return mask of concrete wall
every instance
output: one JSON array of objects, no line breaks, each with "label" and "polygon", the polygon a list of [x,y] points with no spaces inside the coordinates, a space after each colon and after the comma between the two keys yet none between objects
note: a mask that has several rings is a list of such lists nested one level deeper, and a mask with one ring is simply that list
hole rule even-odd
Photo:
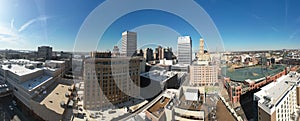
[{"label": "concrete wall", "polygon": [[264,110],[259,107],[258,108],[258,121],[276,121],[276,111],[273,111],[275,112],[271,115],[270,115],[264,111]]}]

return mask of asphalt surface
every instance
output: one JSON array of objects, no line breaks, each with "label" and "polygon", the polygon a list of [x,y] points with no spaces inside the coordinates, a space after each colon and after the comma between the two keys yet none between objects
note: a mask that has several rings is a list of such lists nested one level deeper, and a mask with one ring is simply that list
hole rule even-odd
[{"label": "asphalt surface", "polygon": [[8,96],[0,98],[0,120],[3,121],[9,121],[13,119],[14,115],[15,115],[14,110],[10,110],[9,105],[13,106],[11,102],[12,102],[12,98],[11,96]]},{"label": "asphalt surface", "polygon": [[[2,97],[0,99],[0,121],[30,121],[33,119],[28,119],[20,110],[18,106],[19,105],[15,106],[14,106],[12,102],[13,100],[12,96],[11,95],[4,97]],[[12,106],[13,109],[12,110],[8,107],[11,106]]]}]

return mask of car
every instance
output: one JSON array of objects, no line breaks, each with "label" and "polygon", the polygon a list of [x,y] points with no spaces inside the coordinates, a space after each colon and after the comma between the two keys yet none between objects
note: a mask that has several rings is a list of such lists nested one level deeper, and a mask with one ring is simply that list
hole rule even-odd
[{"label": "car", "polygon": [[242,108],[238,107],[234,109],[237,111],[242,110],[240,109]]},{"label": "car", "polygon": [[12,112],[13,111],[13,107],[10,105],[9,104],[9,108]]},{"label": "car", "polygon": [[12,102],[15,107],[17,104],[15,100],[12,101]]}]

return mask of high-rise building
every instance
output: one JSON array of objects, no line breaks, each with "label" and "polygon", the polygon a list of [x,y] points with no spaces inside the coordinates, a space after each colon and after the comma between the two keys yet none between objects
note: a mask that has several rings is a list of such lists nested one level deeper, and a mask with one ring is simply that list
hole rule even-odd
[{"label": "high-rise building", "polygon": [[173,59],[173,55],[172,48],[168,48],[170,47],[166,48],[165,47],[164,54],[164,58],[167,60],[172,60]]},{"label": "high-rise building", "polygon": [[[84,108],[91,110],[99,110],[104,108],[108,108],[116,104],[119,104],[129,100],[133,97],[139,96],[140,90],[139,92],[140,78],[140,58],[136,57],[122,57],[112,58],[106,53],[102,54],[98,52],[99,53],[93,54],[99,56],[92,56],[84,61],[84,72],[83,76],[84,80]],[[100,56],[102,58],[96,58]],[[107,55],[106,57],[103,55]]]},{"label": "high-rise building", "polygon": [[50,60],[52,57],[52,47],[48,46],[41,46],[39,47],[38,48],[38,58],[44,58],[46,60]]},{"label": "high-rise building", "polygon": [[158,53],[158,60],[163,60],[164,58],[164,48],[160,46],[159,45],[157,49]]},{"label": "high-rise building", "polygon": [[257,119],[259,121],[276,121],[289,120],[287,121],[295,120],[295,118],[298,112],[297,109],[300,105],[300,87],[299,74],[295,72],[291,72],[287,75],[285,75],[279,78],[275,81],[263,87],[260,91],[255,93],[254,96],[254,100],[257,101],[258,106],[257,110],[258,114]]},{"label": "high-rise building", "polygon": [[178,50],[177,48],[178,54],[177,56],[178,60],[178,64],[184,65],[182,64],[189,64],[187,65],[191,64],[192,60],[192,41],[190,36],[180,36],[182,37],[178,37]]},{"label": "high-rise building", "polygon": [[120,52],[118,46],[114,46],[112,53],[112,56],[115,57],[120,55]]},{"label": "high-rise building", "polygon": [[153,54],[153,50],[150,48],[146,48],[144,51],[144,57],[146,61],[152,61],[154,59]]},{"label": "high-rise building", "polygon": [[218,66],[212,62],[209,60],[211,60],[209,54],[204,52],[204,40],[202,39],[200,39],[200,50],[197,56],[197,60],[190,65],[190,84],[193,85],[200,85],[202,86],[207,85],[211,85],[215,84],[218,80]]},{"label": "high-rise building", "polygon": [[134,55],[137,49],[137,34],[136,32],[132,32],[126,31],[122,33],[122,54],[125,56],[130,57]]}]

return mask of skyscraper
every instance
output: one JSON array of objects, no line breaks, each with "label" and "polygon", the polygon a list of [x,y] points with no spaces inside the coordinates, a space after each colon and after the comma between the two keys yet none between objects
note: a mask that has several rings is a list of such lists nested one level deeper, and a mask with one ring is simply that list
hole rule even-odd
[{"label": "skyscraper", "polygon": [[192,41],[190,36],[180,36],[182,37],[178,37],[178,50],[177,48],[178,54],[177,56],[178,60],[178,64],[189,64],[187,65],[191,64],[192,58]]},{"label": "skyscraper", "polygon": [[155,50],[157,54],[156,53],[157,60],[163,60],[164,58],[164,48],[162,46],[158,46]]},{"label": "skyscraper", "polygon": [[137,34],[136,32],[132,32],[126,31],[122,33],[122,55],[129,57],[134,55],[137,49]]},{"label": "skyscraper", "polygon": [[146,48],[144,51],[144,58],[146,59],[147,63],[148,61],[152,61],[153,59],[153,50],[150,48]]}]

